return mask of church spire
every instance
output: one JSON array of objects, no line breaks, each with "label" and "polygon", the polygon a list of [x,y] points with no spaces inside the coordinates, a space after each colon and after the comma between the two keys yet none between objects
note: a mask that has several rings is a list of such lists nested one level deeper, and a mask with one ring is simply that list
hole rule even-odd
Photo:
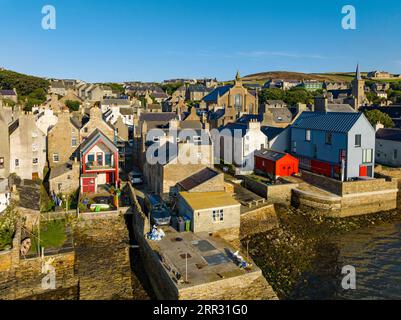
[{"label": "church spire", "polygon": [[355,79],[358,80],[362,80],[361,75],[359,69],[359,63],[358,63],[356,68]]},{"label": "church spire", "polygon": [[239,71],[237,71],[236,76],[235,80],[236,78],[236,81],[239,81],[241,79]]}]

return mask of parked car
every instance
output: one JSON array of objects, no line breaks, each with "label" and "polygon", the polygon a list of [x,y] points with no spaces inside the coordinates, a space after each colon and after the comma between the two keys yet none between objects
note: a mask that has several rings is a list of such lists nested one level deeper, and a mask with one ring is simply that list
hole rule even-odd
[{"label": "parked car", "polygon": [[130,182],[134,185],[138,184],[142,184],[143,182],[143,178],[142,173],[134,170],[129,173],[129,178]]},{"label": "parked car", "polygon": [[152,223],[158,225],[169,225],[171,220],[171,212],[170,210],[161,198],[157,195],[153,193],[147,193],[145,199],[145,209],[150,216],[150,218]]}]

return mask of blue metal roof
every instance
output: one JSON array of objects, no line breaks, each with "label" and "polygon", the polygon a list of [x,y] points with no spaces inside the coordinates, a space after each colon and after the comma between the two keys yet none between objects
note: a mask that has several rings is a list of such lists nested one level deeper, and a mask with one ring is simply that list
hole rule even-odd
[{"label": "blue metal roof", "polygon": [[232,85],[226,85],[224,86],[218,87],[212,91],[212,92],[205,96],[202,100],[206,102],[216,102],[218,96],[222,96],[227,92],[234,86]]},{"label": "blue metal roof", "polygon": [[292,126],[294,128],[298,128],[318,130],[335,132],[346,133],[348,132],[362,115],[362,113],[358,112],[307,112],[303,112],[294,123]]}]

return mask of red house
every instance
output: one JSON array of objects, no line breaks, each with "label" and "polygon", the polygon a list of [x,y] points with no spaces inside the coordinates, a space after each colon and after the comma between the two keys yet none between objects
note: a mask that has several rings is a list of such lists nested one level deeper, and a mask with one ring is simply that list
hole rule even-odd
[{"label": "red house", "polygon": [[298,167],[299,162],[298,159],[286,153],[273,150],[269,149],[264,149],[254,152],[255,162],[255,170],[260,172],[275,180],[279,177],[290,176],[299,172]]},{"label": "red house", "polygon": [[95,130],[81,145],[81,193],[96,193],[99,185],[116,185],[119,178],[119,168],[118,149],[113,142],[109,139],[99,130]]}]

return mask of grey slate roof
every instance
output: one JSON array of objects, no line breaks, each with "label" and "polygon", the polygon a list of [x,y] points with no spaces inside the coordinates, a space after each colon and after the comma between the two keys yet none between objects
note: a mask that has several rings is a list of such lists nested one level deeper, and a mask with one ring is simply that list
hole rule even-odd
[{"label": "grey slate roof", "polygon": [[197,172],[191,176],[178,183],[184,190],[188,191],[198,186],[215,177],[219,174],[218,172],[208,167]]},{"label": "grey slate roof", "polygon": [[15,90],[0,90],[0,95],[7,96],[14,96],[16,95],[14,91]]},{"label": "grey slate roof", "polygon": [[241,135],[243,138],[246,134],[248,130],[248,125],[244,123],[240,123],[236,122],[237,123],[229,123],[225,126],[222,127],[218,130],[221,131],[227,129],[231,131],[231,135],[234,136],[234,133],[241,131]]},{"label": "grey slate roof", "polygon": [[286,153],[270,149],[264,149],[260,150],[256,150],[254,153],[254,155],[259,157],[274,161],[276,161],[287,155]]},{"label": "grey slate roof", "polygon": [[298,128],[309,129],[327,131],[345,133],[349,131],[362,115],[362,113],[358,112],[303,112],[294,123],[291,127]]},{"label": "grey slate roof", "polygon": [[50,174],[49,178],[50,180],[65,174],[71,172],[72,168],[72,161],[68,161],[68,162],[61,165],[55,167],[50,170]]},{"label": "grey slate roof", "polygon": [[208,117],[211,120],[216,120],[222,117],[225,113],[225,109],[217,109],[219,110],[209,112]]},{"label": "grey slate roof", "polygon": [[396,141],[401,142],[401,129],[396,129],[390,128],[392,129],[386,128],[381,128],[383,129],[379,129],[376,133],[376,139],[388,140],[392,141]]},{"label": "grey slate roof", "polygon": [[268,108],[268,109],[273,115],[274,120],[275,122],[284,123],[290,123],[292,120],[293,115],[289,109],[285,107],[283,108],[276,108],[272,107],[274,108]]},{"label": "grey slate roof", "polygon": [[261,130],[267,137],[269,141],[273,139],[279,135],[279,134],[285,130],[285,128],[272,127],[268,126],[263,126],[262,125]]},{"label": "grey slate roof", "polygon": [[205,96],[202,100],[206,102],[216,102],[218,96],[222,96],[227,92],[234,86],[232,85],[226,85],[224,86],[218,87],[212,91],[212,92]]},{"label": "grey slate roof", "polygon": [[356,112],[356,111],[351,105],[347,104],[333,104],[329,103],[327,106],[327,110],[330,112]]},{"label": "grey slate roof", "polygon": [[158,113],[142,113],[140,116],[140,121],[163,121],[167,122],[177,117],[177,114],[173,112],[160,112]]}]

